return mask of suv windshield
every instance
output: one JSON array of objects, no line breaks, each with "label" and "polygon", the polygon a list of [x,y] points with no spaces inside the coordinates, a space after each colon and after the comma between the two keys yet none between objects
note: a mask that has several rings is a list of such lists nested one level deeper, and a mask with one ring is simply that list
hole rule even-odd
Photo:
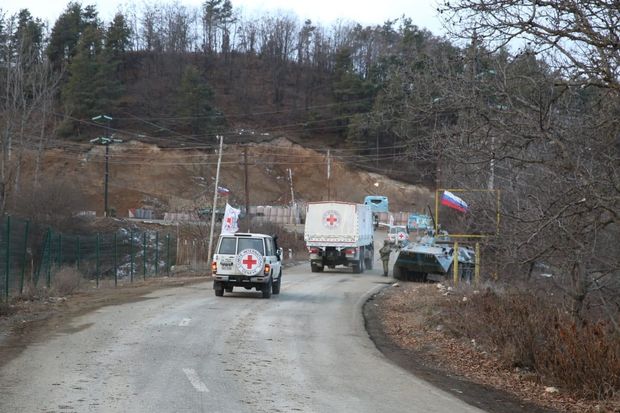
[{"label": "suv windshield", "polygon": [[239,242],[238,249],[239,252],[249,248],[254,249],[264,256],[264,252],[263,239],[261,238],[239,238],[238,241]]}]

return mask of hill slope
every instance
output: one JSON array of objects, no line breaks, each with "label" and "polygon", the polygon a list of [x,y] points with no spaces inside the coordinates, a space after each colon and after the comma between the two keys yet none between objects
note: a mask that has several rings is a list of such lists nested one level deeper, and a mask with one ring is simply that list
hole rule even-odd
[{"label": "hill slope", "polygon": [[[128,208],[151,207],[158,212],[194,210],[211,204],[218,157],[216,147],[164,148],[135,141],[110,146],[109,161],[109,207],[115,209],[120,217],[127,216]],[[295,202],[327,200],[328,196],[326,153],[302,147],[282,137],[266,142],[224,145],[219,185],[231,191],[228,200],[233,206],[245,204],[244,185],[244,148],[247,148],[249,198],[251,205],[281,205],[291,203],[291,190],[288,170],[291,170]],[[389,197],[391,211],[405,211],[420,210],[433,201],[433,193],[424,187],[407,184],[349,166],[347,161],[357,156],[343,154],[330,159],[331,181],[329,187],[331,199],[360,203],[367,194],[381,194]],[[79,146],[48,150],[43,157],[42,174],[56,182],[66,182],[67,187],[84,194],[83,210],[96,210],[99,216],[103,210],[105,148],[101,146]],[[22,173],[26,179],[34,173],[33,162],[28,162]]]}]

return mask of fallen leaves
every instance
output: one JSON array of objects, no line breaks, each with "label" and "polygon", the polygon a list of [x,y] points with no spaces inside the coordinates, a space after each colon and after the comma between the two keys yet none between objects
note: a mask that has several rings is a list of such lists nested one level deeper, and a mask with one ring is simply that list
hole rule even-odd
[{"label": "fallen leaves", "polygon": [[573,413],[604,412],[620,412],[620,399],[603,402],[580,399],[548,383],[541,383],[539,377],[534,373],[525,369],[514,368],[503,364],[497,354],[498,349],[484,349],[477,344],[475,339],[457,337],[441,323],[439,307],[447,302],[465,302],[469,299],[465,296],[458,297],[454,289],[441,283],[428,284],[401,283],[398,288],[387,289],[376,297],[384,330],[387,335],[402,348],[413,350],[424,355],[425,364],[432,365],[451,374],[456,374],[478,383],[506,391],[525,401],[561,411]]}]

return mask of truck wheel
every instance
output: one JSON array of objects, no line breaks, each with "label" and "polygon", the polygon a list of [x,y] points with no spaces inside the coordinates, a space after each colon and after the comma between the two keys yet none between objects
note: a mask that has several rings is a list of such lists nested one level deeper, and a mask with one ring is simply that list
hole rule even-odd
[{"label": "truck wheel", "polygon": [[220,286],[214,289],[215,295],[216,296],[220,297],[224,295],[224,288]]},{"label": "truck wheel", "polygon": [[319,265],[311,264],[311,272],[321,272],[323,271],[323,267],[317,266]]},{"label": "truck wheel", "polygon": [[358,274],[363,272],[364,269],[363,264],[363,259],[362,259],[352,266],[353,272],[354,273]]},{"label": "truck wheel", "polygon": [[262,298],[267,299],[271,298],[272,290],[273,286],[272,279],[270,279],[268,283],[264,284],[262,288]]},{"label": "truck wheel", "polygon": [[280,274],[277,281],[273,283],[272,290],[272,294],[277,295],[280,293],[280,289],[282,277],[282,273],[280,270]]},{"label": "truck wheel", "polygon": [[373,258],[375,257],[372,257],[365,260],[365,265],[366,269],[371,270],[373,269]]}]

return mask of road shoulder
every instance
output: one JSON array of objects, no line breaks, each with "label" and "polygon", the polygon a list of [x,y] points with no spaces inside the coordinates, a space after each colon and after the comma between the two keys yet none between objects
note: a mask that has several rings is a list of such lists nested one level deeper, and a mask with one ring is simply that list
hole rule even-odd
[{"label": "road shoulder", "polygon": [[550,413],[555,411],[526,402],[507,392],[476,383],[455,372],[449,372],[441,368],[435,357],[430,357],[432,349],[426,348],[417,349],[403,346],[387,333],[384,323],[384,315],[385,305],[394,295],[403,293],[403,289],[389,287],[372,296],[365,304],[363,310],[366,328],[370,337],[377,347],[390,361],[418,377],[451,394],[469,404],[492,413]]}]

